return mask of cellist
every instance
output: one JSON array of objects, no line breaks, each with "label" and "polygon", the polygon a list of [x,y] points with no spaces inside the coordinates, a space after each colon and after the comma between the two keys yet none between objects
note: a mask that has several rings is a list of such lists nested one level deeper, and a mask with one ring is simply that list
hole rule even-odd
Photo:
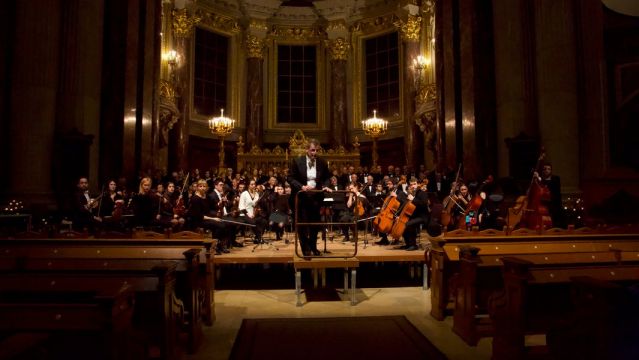
[{"label": "cellist", "polygon": [[428,193],[423,186],[419,186],[416,178],[411,178],[405,196],[403,192],[398,192],[398,200],[403,204],[408,201],[411,201],[415,208],[406,225],[403,235],[405,244],[396,248],[397,249],[403,249],[409,251],[413,251],[418,250],[416,240],[420,225],[428,226],[430,215]]}]

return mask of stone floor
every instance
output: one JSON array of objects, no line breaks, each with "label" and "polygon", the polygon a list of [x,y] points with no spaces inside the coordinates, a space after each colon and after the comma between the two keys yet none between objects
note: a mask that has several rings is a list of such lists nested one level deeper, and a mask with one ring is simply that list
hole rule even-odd
[{"label": "stone floor", "polygon": [[[371,288],[358,289],[356,295],[357,305],[351,306],[348,297],[342,297],[341,301],[315,301],[309,302],[303,297],[304,306],[296,307],[296,297],[294,289],[261,290],[218,290],[215,294],[215,306],[217,319],[213,326],[205,329],[205,337],[203,346],[197,354],[185,358],[190,360],[203,359],[211,360],[228,358],[243,318],[268,318],[291,317],[295,318],[312,317],[336,317],[390,315],[404,315],[437,347],[450,359],[490,359],[491,351],[491,339],[482,339],[476,347],[470,347],[452,332],[452,318],[448,317],[444,322],[437,321],[430,316],[430,292],[419,287]],[[294,339],[288,338],[280,341],[294,341]]]}]

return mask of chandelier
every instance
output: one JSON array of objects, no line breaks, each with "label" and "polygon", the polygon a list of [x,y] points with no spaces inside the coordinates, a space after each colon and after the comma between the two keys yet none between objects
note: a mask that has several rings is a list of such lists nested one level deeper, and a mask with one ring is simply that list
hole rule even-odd
[{"label": "chandelier", "polygon": [[220,139],[219,164],[219,169],[218,173],[222,174],[226,167],[225,163],[224,138],[231,133],[235,125],[235,120],[229,118],[224,116],[224,109],[221,109],[221,115],[218,117],[214,117],[209,120],[209,128],[213,134],[218,136]]},{"label": "chandelier", "polygon": [[221,109],[221,117],[214,117],[209,120],[209,128],[213,134],[223,137],[231,133],[235,125],[235,120],[229,118],[224,116],[224,109]]},{"label": "chandelier", "polygon": [[362,128],[365,134],[374,138],[384,135],[387,131],[388,121],[381,118],[376,118],[376,110],[373,110],[373,117],[362,121]]},{"label": "chandelier", "polygon": [[388,127],[388,121],[381,118],[376,118],[376,110],[373,110],[373,117],[362,121],[362,128],[365,134],[369,136],[373,139],[372,158],[373,166],[377,166],[378,159],[377,144],[377,138],[386,134]]}]

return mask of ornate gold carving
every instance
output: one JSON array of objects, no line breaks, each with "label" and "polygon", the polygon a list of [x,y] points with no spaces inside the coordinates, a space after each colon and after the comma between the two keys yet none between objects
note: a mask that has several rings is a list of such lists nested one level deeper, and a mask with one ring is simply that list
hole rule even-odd
[{"label": "ornate gold carving", "polygon": [[336,21],[330,22],[326,28],[327,33],[328,32],[333,31],[346,31],[348,30],[344,21],[345,20],[340,20]]},{"label": "ornate gold carving", "polygon": [[165,80],[160,80],[159,89],[159,93],[160,97],[165,99],[168,101],[175,102],[176,97],[177,93],[173,85],[169,82]]},{"label": "ornate gold carving", "polygon": [[416,97],[416,101],[418,104],[422,103],[431,102],[435,102],[437,99],[437,92],[436,83],[431,83],[421,87]]},{"label": "ornate gold carving", "polygon": [[393,14],[387,14],[379,17],[371,18],[364,19],[355,23],[351,30],[355,32],[370,33],[376,32],[387,29],[393,26],[399,20],[397,16]]},{"label": "ornate gold carving", "polygon": [[325,43],[329,50],[331,60],[348,60],[349,51],[351,46],[349,42],[347,42],[343,37],[339,37],[334,40],[326,40]]},{"label": "ornate gold carving", "polygon": [[202,20],[202,23],[211,28],[224,32],[234,34],[240,33],[241,29],[238,23],[235,19],[217,14],[208,12],[206,12]]},{"label": "ornate gold carving", "polygon": [[309,28],[293,27],[289,27],[275,26],[270,30],[270,35],[284,40],[305,40],[321,38],[323,35],[323,31],[316,27]]},{"label": "ornate gold carving", "polygon": [[193,15],[190,15],[187,9],[185,8],[179,10],[175,8],[172,12],[173,24],[173,30],[176,37],[181,38],[185,38],[190,36],[192,32],[194,26],[199,23],[202,19],[200,13],[196,11]]},{"label": "ornate gold carving", "polygon": [[238,148],[238,154],[244,154],[244,147],[245,143],[243,141],[243,136],[239,136],[237,144]]},{"label": "ornate gold carving", "polygon": [[421,28],[421,22],[422,18],[420,16],[408,15],[408,18],[406,22],[399,20],[393,24],[400,30],[403,40],[411,42],[415,41],[419,41]]},{"label": "ornate gold carving", "polygon": [[268,31],[268,26],[265,20],[258,20],[252,19],[249,24],[249,29],[254,30],[264,31]]},{"label": "ornate gold carving", "polygon": [[263,59],[264,53],[263,55],[263,50],[265,46],[265,41],[253,35],[247,34],[246,40],[245,44],[248,58],[256,58]]},{"label": "ornate gold carving", "polygon": [[[301,129],[296,129],[289,141],[289,149],[286,150],[278,145],[271,150],[267,148],[261,149],[257,146],[253,146],[249,153],[244,153],[242,138],[238,141],[238,168],[244,169],[280,167],[288,167],[289,156],[294,157],[305,155],[308,141]],[[318,154],[322,155],[331,165],[342,166],[347,166],[349,165],[358,166],[360,160],[359,143],[356,137],[352,152],[347,151],[343,146],[333,149],[324,150],[320,145],[318,148]]]},{"label": "ornate gold carving", "polygon": [[353,151],[355,152],[356,150],[359,154],[359,148],[360,144],[359,141],[358,136],[355,136],[354,138],[354,142],[352,143],[353,147]]}]

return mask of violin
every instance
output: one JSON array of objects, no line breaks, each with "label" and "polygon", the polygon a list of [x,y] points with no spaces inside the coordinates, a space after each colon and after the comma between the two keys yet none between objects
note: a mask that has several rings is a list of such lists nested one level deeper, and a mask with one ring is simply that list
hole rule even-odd
[{"label": "violin", "polygon": [[493,183],[493,178],[490,174],[487,179],[483,182],[469,202],[467,202],[465,210],[458,220],[458,228],[461,229],[468,230],[473,226],[478,225],[478,211],[481,206],[486,195],[483,191],[484,186]]},{"label": "violin", "polygon": [[174,204],[173,211],[174,215],[180,217],[184,217],[184,216],[186,212],[186,208],[183,196],[183,192],[186,187],[190,173],[187,173],[187,175],[184,181],[183,185],[181,189],[180,195],[177,200],[175,206]]}]

